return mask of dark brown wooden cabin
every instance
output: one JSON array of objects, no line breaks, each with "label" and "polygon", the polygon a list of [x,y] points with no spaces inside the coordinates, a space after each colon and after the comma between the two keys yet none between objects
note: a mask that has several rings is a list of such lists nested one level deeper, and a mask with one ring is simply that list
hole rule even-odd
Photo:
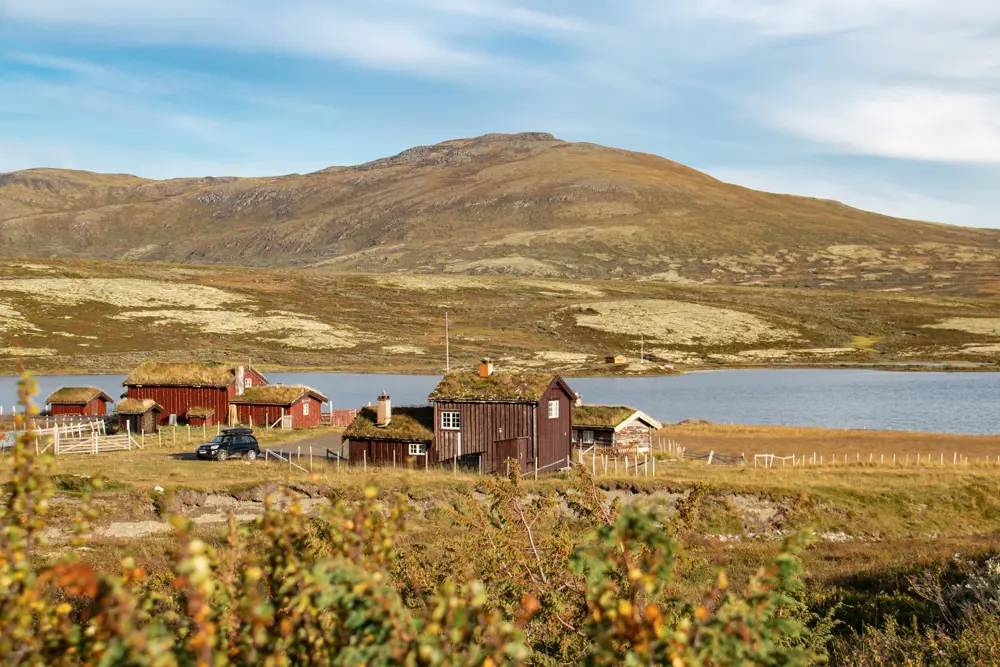
[{"label": "dark brown wooden cabin", "polygon": [[54,416],[60,415],[103,416],[108,414],[107,404],[114,402],[112,398],[102,390],[92,387],[62,387],[47,397],[46,402],[50,407],[50,414]]},{"label": "dark brown wooden cabin", "polygon": [[549,472],[557,471],[571,454],[571,407],[577,396],[561,377],[542,373],[511,373],[494,371],[491,362],[484,360],[479,373],[455,372],[444,377],[429,397],[434,407],[434,434],[435,456],[437,461],[490,472],[505,472],[507,458],[517,459],[523,472],[536,468]]},{"label": "dark brown wooden cabin", "polygon": [[158,429],[159,417],[163,412],[163,407],[151,399],[136,399],[126,398],[119,403],[115,410],[118,420],[118,429],[121,434],[127,431],[134,433],[155,433]]},{"label": "dark brown wooden cabin", "polygon": [[230,423],[236,418],[230,411],[231,399],[249,389],[269,384],[262,374],[251,368],[213,363],[160,363],[148,362],[142,364],[131,372],[123,383],[126,388],[126,398],[152,399],[164,409],[158,416],[159,424],[168,424],[171,415],[176,415],[177,421],[182,422],[190,409],[198,407],[213,410],[218,423]]},{"label": "dark brown wooden cabin", "polygon": [[274,424],[285,417],[290,418],[290,428],[302,428],[319,427],[321,423],[321,408],[329,399],[316,390],[305,386],[268,385],[247,389],[241,394],[231,398],[230,403],[236,406],[237,418],[241,424],[255,426]]},{"label": "dark brown wooden cabin", "polygon": [[433,410],[430,406],[416,407],[403,407],[392,410],[389,397],[383,394],[379,399],[378,408],[363,408],[344,432],[343,437],[347,443],[347,455],[352,465],[359,466],[365,464],[369,465],[425,468],[433,460]]},{"label": "dark brown wooden cabin", "polygon": [[649,451],[652,441],[652,431],[663,427],[661,423],[642,412],[627,406],[579,405],[574,407],[572,415],[573,432],[572,437],[574,446],[588,448],[596,445],[598,451],[615,455]]}]

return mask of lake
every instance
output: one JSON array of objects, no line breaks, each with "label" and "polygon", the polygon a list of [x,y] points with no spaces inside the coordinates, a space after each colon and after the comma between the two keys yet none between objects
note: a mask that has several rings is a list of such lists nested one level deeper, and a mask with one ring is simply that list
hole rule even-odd
[{"label": "lake", "polygon": [[[568,381],[587,403],[628,404],[668,423],[693,418],[722,423],[758,424],[889,430],[906,430],[977,434],[1000,434],[1000,373],[952,372],[897,372],[849,369],[785,369],[712,371],[651,378],[583,378]],[[374,403],[381,390],[389,392],[395,405],[423,404],[439,378],[434,376],[316,373],[268,373],[271,382],[309,385],[325,393],[339,409]],[[121,395],[123,375],[96,375],[92,376],[38,376],[40,398],[63,386],[97,386],[116,398]],[[0,405],[7,414],[16,400],[16,377],[0,377]]]}]

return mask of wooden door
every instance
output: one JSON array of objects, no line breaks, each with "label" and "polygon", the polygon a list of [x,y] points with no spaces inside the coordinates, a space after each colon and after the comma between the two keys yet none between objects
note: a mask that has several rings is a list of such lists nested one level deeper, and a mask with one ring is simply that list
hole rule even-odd
[{"label": "wooden door", "polygon": [[484,472],[498,472],[505,475],[508,469],[507,460],[516,460],[522,473],[527,472],[528,450],[529,438],[514,438],[505,440],[495,441],[486,456]]}]

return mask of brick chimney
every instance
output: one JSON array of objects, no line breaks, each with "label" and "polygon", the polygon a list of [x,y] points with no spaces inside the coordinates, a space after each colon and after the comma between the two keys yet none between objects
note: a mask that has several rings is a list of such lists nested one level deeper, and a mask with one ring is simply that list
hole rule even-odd
[{"label": "brick chimney", "polygon": [[391,421],[391,400],[389,395],[383,391],[379,396],[377,402],[377,420],[376,425],[379,427],[387,427]]},{"label": "brick chimney", "polygon": [[481,360],[479,371],[479,377],[486,378],[491,376],[494,372],[494,366],[493,362],[490,358],[486,357]]}]

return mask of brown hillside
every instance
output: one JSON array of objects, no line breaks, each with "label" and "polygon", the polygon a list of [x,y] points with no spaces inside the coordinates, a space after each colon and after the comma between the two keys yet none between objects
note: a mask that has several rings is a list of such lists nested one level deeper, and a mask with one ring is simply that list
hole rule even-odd
[{"label": "brown hillside", "polygon": [[902,220],[861,211],[830,201],[765,193],[731,185],[660,157],[582,143],[566,143],[546,134],[491,135],[410,149],[396,156],[353,167],[336,167],[310,174],[263,178],[209,178],[151,181],[132,176],[40,169],[0,175],[0,254],[9,257],[63,257],[268,266],[319,266],[343,271],[505,274],[583,278],[616,277],[681,282],[826,286],[885,289],[928,288],[974,291],[995,274],[1000,251],[1000,232]]}]

